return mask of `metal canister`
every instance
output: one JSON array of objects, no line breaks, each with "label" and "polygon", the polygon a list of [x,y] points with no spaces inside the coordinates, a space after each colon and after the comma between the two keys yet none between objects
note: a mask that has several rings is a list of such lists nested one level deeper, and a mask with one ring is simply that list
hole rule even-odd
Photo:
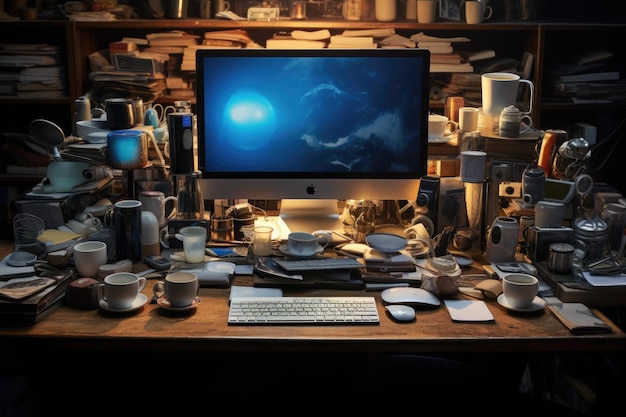
[{"label": "metal canister", "polygon": [[581,260],[584,265],[599,259],[605,255],[608,236],[608,231],[607,224],[600,217],[595,217],[590,219],[582,217],[576,219],[574,223],[575,245],[575,257]]},{"label": "metal canister", "polygon": [[574,246],[567,243],[551,243],[549,247],[548,261],[547,266],[550,271],[557,274],[569,274],[572,270],[574,259],[574,253],[575,249]]}]

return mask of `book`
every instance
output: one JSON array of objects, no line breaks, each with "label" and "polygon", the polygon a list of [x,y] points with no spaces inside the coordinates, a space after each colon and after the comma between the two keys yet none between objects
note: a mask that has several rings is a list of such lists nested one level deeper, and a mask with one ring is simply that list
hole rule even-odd
[{"label": "book", "polygon": [[426,48],[434,46],[440,47],[447,46],[451,47],[453,43],[446,41],[419,41],[417,42],[416,43],[417,47],[422,48]]},{"label": "book", "polygon": [[466,61],[457,53],[453,52],[454,53],[430,53],[430,64],[460,64]]},{"label": "book", "polygon": [[338,35],[334,35],[330,37],[330,44],[356,47],[357,46],[365,46],[374,44],[374,36],[362,36],[358,37]]},{"label": "book", "polygon": [[327,29],[322,29],[320,30],[313,31],[295,30],[291,31],[291,35],[294,39],[307,40],[325,40],[331,37],[330,31]]},{"label": "book", "polygon": [[82,239],[82,235],[74,232],[55,229],[46,229],[38,238],[38,240],[45,243],[47,252],[52,252],[70,247],[77,243]]},{"label": "book", "polygon": [[292,39],[291,39],[270,38],[266,40],[266,48],[271,49],[318,49],[326,47],[326,42],[319,40]]},{"label": "book", "polygon": [[6,281],[0,281],[0,298],[13,302],[19,302],[31,296],[40,292],[47,287],[55,283],[55,279],[33,275],[32,277],[16,278],[10,279]]},{"label": "book", "polygon": [[544,297],[547,309],[551,311],[561,323],[570,330],[573,334],[585,334],[608,333],[613,331],[611,327],[591,311],[589,307],[582,303],[563,302],[555,297]]},{"label": "book", "polygon": [[472,41],[469,38],[460,36],[450,37],[438,37],[427,35],[421,32],[409,36],[411,40],[420,43],[418,42],[432,41],[439,42],[462,43],[468,42]]},{"label": "book", "polygon": [[363,257],[366,271],[373,272],[411,272],[416,271],[417,268],[414,259],[409,252],[405,250],[389,253],[379,251],[370,247],[364,249]]},{"label": "book", "polygon": [[378,43],[380,46],[385,47],[400,46],[410,48],[416,48],[416,43],[408,38],[399,34],[395,34],[381,39]]},{"label": "book", "polygon": [[471,51],[459,50],[457,51],[466,61],[471,62],[492,58],[496,56],[495,50],[489,49],[485,49],[487,50]]},{"label": "book", "polygon": [[563,83],[590,82],[599,81],[615,81],[620,79],[620,73],[617,71],[607,71],[603,72],[598,72],[577,74],[565,75],[561,75],[556,82]]},{"label": "book", "polygon": [[360,29],[344,30],[341,34],[342,36],[355,37],[359,37],[368,36],[376,38],[382,38],[390,36],[395,34],[396,32],[394,28],[379,28],[375,29]]},{"label": "book", "polygon": [[451,53],[453,52],[453,47],[451,46],[429,46],[425,47],[418,44],[418,48],[422,49],[426,49],[430,51],[432,53],[436,53],[440,54]]},{"label": "book", "polygon": [[245,30],[239,29],[234,29],[230,30],[224,30],[205,32],[202,39],[224,39],[237,41],[245,44],[252,43],[253,41]]},{"label": "book", "polygon": [[580,54],[574,58],[574,61],[578,66],[583,67],[587,65],[596,63],[603,62],[613,57],[613,52],[609,50],[604,49],[588,52]]},{"label": "book", "polygon": [[455,72],[457,73],[462,72],[466,72],[470,73],[474,71],[474,67],[469,63],[466,62],[457,64],[448,64],[434,63],[430,62],[430,73],[445,72]]}]

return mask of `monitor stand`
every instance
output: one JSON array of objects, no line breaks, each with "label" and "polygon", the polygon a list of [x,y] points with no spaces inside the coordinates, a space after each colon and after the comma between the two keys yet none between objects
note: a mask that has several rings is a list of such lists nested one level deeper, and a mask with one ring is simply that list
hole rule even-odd
[{"label": "monitor stand", "polygon": [[343,234],[343,225],[338,211],[337,200],[333,199],[284,199],[281,201],[280,216],[291,231],[297,231],[312,232],[318,230],[335,230]]}]

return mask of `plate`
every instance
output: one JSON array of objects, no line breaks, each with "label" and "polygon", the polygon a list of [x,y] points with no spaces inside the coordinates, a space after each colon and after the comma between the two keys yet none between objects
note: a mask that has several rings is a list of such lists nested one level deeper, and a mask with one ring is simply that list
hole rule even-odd
[{"label": "plate", "polygon": [[123,309],[117,309],[109,307],[108,302],[102,299],[99,302],[100,308],[107,311],[111,312],[120,313],[124,313],[133,311],[137,310],[142,307],[147,303],[147,298],[144,294],[140,293],[136,298],[131,306],[127,308]]},{"label": "plate", "polygon": [[518,308],[514,308],[509,305],[508,301],[504,295],[505,294],[500,294],[497,298],[497,302],[502,306],[510,310],[518,312],[534,312],[542,310],[545,306],[545,301],[541,298],[537,296],[535,297],[531,306],[527,308],[522,309]]},{"label": "plate", "polygon": [[11,254],[7,260],[7,264],[14,267],[18,267],[31,266],[35,264],[37,260],[37,256],[33,253],[21,251],[16,251]]},{"label": "plate", "polygon": [[373,233],[366,236],[365,238],[367,245],[371,247],[376,250],[383,252],[397,252],[403,249],[407,246],[407,240],[403,237],[397,235],[385,233]]},{"label": "plate", "polygon": [[319,245],[314,253],[310,255],[299,255],[291,254],[291,252],[290,252],[287,244],[282,244],[284,245],[280,245],[279,250],[281,253],[287,256],[298,258],[310,258],[316,256],[320,254],[324,251],[323,247]]},{"label": "plate", "polygon": [[431,143],[447,143],[454,139],[454,136],[440,136],[442,137],[430,136],[429,134],[428,138],[428,142]]},{"label": "plate", "polygon": [[183,307],[172,307],[169,302],[165,297],[166,296],[161,296],[163,297],[158,298],[157,302],[158,306],[166,310],[171,311],[179,312],[186,311],[190,310],[194,308],[201,302],[201,298],[198,296],[195,298],[191,305]]}]

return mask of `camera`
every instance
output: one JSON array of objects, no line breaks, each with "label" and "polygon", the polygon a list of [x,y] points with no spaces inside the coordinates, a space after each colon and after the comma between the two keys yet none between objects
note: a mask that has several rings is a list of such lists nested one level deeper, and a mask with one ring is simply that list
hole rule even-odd
[{"label": "camera", "polygon": [[434,231],[437,231],[437,222],[440,179],[440,177],[425,175],[420,178],[420,183],[418,193],[416,200],[417,210],[418,214],[424,215],[432,221]]},{"label": "camera", "polygon": [[521,193],[522,185],[520,182],[500,182],[499,185],[499,196],[502,197],[513,198],[517,198],[521,197]]}]

